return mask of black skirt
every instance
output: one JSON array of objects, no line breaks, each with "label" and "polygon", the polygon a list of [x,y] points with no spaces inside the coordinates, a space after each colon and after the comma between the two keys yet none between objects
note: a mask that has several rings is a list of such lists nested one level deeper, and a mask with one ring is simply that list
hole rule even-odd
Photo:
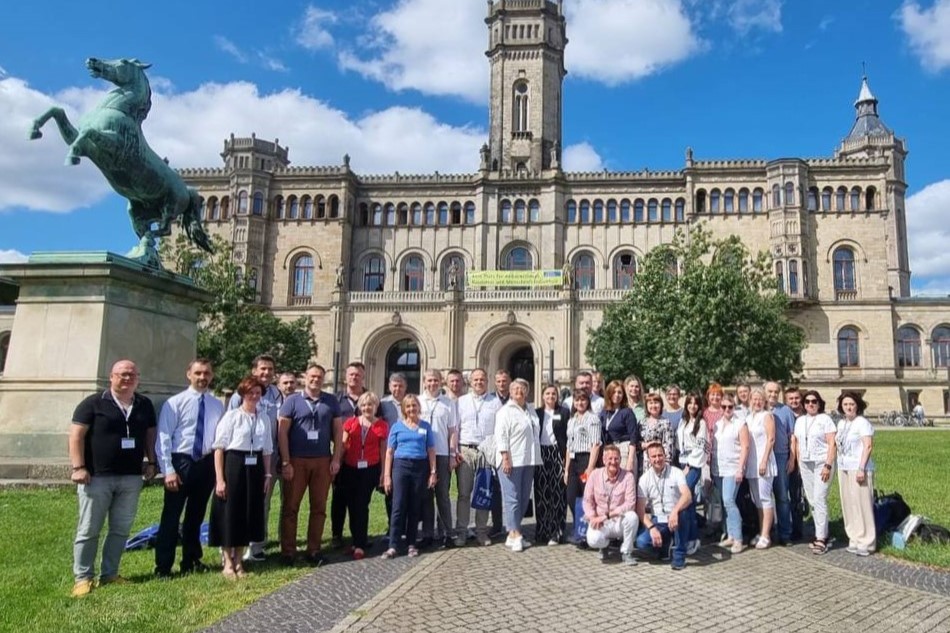
[{"label": "black skirt", "polygon": [[[245,451],[226,451],[224,458],[224,472],[226,487],[226,498],[223,500],[214,493],[211,509],[209,527],[209,545],[213,547],[245,547],[251,542],[262,542],[265,536],[264,523],[264,475],[263,456],[261,452],[250,453]],[[254,465],[245,465],[245,458],[249,455],[255,455],[258,462]]]}]

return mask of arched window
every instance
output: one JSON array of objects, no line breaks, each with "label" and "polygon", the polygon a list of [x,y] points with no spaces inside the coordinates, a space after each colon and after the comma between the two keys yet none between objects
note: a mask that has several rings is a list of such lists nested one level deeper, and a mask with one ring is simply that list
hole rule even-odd
[{"label": "arched window", "polygon": [[316,218],[321,219],[326,219],[326,201],[322,195],[315,196]]},{"label": "arched window", "polygon": [[943,368],[950,367],[950,327],[943,325],[934,329],[932,337],[933,366],[939,368]]},{"label": "arched window", "polygon": [[783,264],[780,260],[775,263],[775,273],[778,291],[785,294],[784,269]]},{"label": "arched window", "polygon": [[598,199],[594,201],[593,210],[593,222],[599,224],[604,222],[604,205],[603,201]]},{"label": "arched window", "polygon": [[821,198],[821,211],[831,211],[831,202],[833,194],[833,191],[831,187],[826,187],[822,189]]},{"label": "arched window", "polygon": [[408,205],[405,203],[400,203],[397,208],[397,224],[401,226],[406,226],[409,222],[409,214]]},{"label": "arched window", "polygon": [[648,210],[648,222],[654,223],[658,221],[658,203],[656,199],[649,199],[647,204]]},{"label": "arched window", "polygon": [[595,288],[595,269],[593,257],[588,253],[581,253],[574,257],[573,275],[574,273],[574,288],[580,290],[590,290]]},{"label": "arched window", "polygon": [[849,326],[841,329],[838,334],[837,338],[838,360],[839,367],[859,367],[859,339],[857,330]]},{"label": "arched window", "polygon": [[897,331],[896,337],[898,364],[901,367],[921,367],[921,336],[916,328],[909,326],[902,326]]},{"label": "arched window", "polygon": [[252,211],[253,215],[258,216],[263,216],[264,212],[264,197],[262,192],[256,192],[253,197]]},{"label": "arched window", "polygon": [[244,215],[248,213],[248,195],[247,191],[241,191],[238,196],[238,214]]},{"label": "arched window", "polygon": [[836,193],[836,202],[835,211],[844,211],[847,194],[847,188],[843,187],[839,187]]},{"label": "arched window", "polygon": [[396,226],[396,214],[395,205],[392,203],[387,203],[384,208],[385,220],[385,224],[388,226]]},{"label": "arched window", "polygon": [[503,224],[509,224],[511,221],[512,208],[512,204],[510,200],[506,199],[501,202],[500,211],[499,222]]},{"label": "arched window", "polygon": [[515,132],[523,132],[528,131],[529,127],[528,119],[529,113],[529,94],[527,82],[519,81],[514,85],[513,98],[513,116],[514,126],[513,128]]},{"label": "arched window", "polygon": [[258,284],[258,276],[259,276],[257,268],[252,268],[250,274],[248,278],[248,285],[252,290],[257,290]]},{"label": "arched window", "polygon": [[621,201],[620,214],[620,223],[629,223],[631,219],[631,207],[629,199],[624,199]]},{"label": "arched window", "polygon": [[406,377],[408,393],[420,393],[420,353],[415,342],[407,338],[394,343],[389,349],[386,355],[386,376],[399,372]]},{"label": "arched window", "polygon": [[402,290],[414,292],[424,290],[425,276],[425,267],[423,259],[417,255],[410,255],[403,261]]},{"label": "arched window", "polygon": [[313,293],[313,281],[314,261],[312,256],[304,254],[297,257],[294,262],[293,269],[293,276],[292,297],[311,297]]},{"label": "arched window", "polygon": [[798,295],[799,291],[799,285],[798,260],[790,260],[788,266],[788,286],[790,295]]},{"label": "arched window", "polygon": [[449,223],[449,208],[447,202],[440,202],[438,205],[438,224],[441,226],[447,226]]},{"label": "arched window", "polygon": [[663,222],[670,222],[673,220],[672,213],[672,201],[668,198],[664,198],[661,203],[661,218]]},{"label": "arched window", "polygon": [[[329,214],[329,218],[335,219],[339,217],[339,198],[335,195],[331,195],[328,199],[330,209]],[[350,209],[352,212],[352,199],[350,205]]]},{"label": "arched window", "polygon": [[695,208],[697,213],[706,213],[706,191],[701,189],[696,192],[696,204]]},{"label": "arched window", "polygon": [[296,196],[290,196],[288,199],[288,206],[289,204],[288,215],[289,219],[297,220],[299,216],[299,202]]},{"label": "arched window", "polygon": [[634,253],[624,252],[615,256],[613,270],[613,286],[615,289],[628,290],[632,288],[637,268],[636,259]]},{"label": "arched window", "polygon": [[729,214],[735,212],[734,203],[735,194],[733,189],[729,188],[725,190],[724,197],[724,213]]},{"label": "arched window", "polygon": [[576,223],[577,219],[577,203],[573,200],[568,200],[566,204],[567,222],[571,224]]},{"label": "arched window", "polygon": [[465,261],[461,255],[457,254],[452,254],[443,258],[441,269],[441,290],[447,290],[452,288],[452,278],[455,277],[455,287],[459,289],[464,289],[466,272]]},{"label": "arched window", "polygon": [[0,335],[0,374],[2,374],[4,370],[5,364],[8,354],[10,342],[10,332],[5,332]]},{"label": "arched window", "polygon": [[853,291],[856,289],[855,276],[855,267],[854,254],[853,250],[847,247],[839,247],[834,251],[833,258],[833,263],[834,285],[836,291]]},{"label": "arched window", "polygon": [[362,290],[371,292],[384,290],[385,276],[385,263],[383,257],[379,255],[371,255],[364,260],[362,267]]},{"label": "arched window", "polygon": [[607,203],[607,222],[612,224],[617,222],[617,203],[615,199],[610,199]]},{"label": "arched window", "polygon": [[859,211],[861,203],[861,189],[856,186],[851,189],[850,196],[850,211]]},{"label": "arched window", "polygon": [[535,223],[540,221],[540,202],[536,199],[531,199],[528,206],[529,210],[529,222]]},{"label": "arched window", "polygon": [[383,209],[381,204],[375,203],[372,208],[373,209],[372,218],[372,226],[382,226],[384,218],[383,215]]},{"label": "arched window", "polygon": [[675,203],[675,218],[676,222],[685,222],[685,198],[678,198]]},{"label": "arched window", "polygon": [[221,210],[221,220],[227,220],[229,216],[230,210],[230,200],[229,196],[224,196],[221,200],[220,206]]},{"label": "arched window", "polygon": [[763,201],[764,191],[760,188],[755,188],[753,191],[753,204],[752,209],[754,213],[762,212],[763,208]]},{"label": "arched window", "polygon": [[302,215],[302,219],[309,220],[313,218],[313,205],[311,197],[306,195],[301,197]]},{"label": "arched window", "polygon": [[720,190],[717,187],[710,192],[710,214],[717,214],[720,212],[721,194]]},{"label": "arched window", "polygon": [[738,207],[739,213],[749,213],[749,190],[746,188],[740,188],[738,195]]},{"label": "arched window", "polygon": [[807,210],[813,212],[818,210],[818,201],[819,193],[817,187],[812,187],[808,189]]},{"label": "arched window", "polygon": [[524,224],[526,221],[526,205],[524,199],[519,199],[515,201],[515,222],[519,224]]},{"label": "arched window", "polygon": [[425,205],[424,211],[425,215],[425,226],[434,226],[436,223],[436,216],[435,207],[433,203],[429,202]]},{"label": "arched window", "polygon": [[520,246],[516,246],[510,250],[504,260],[504,270],[532,270],[533,266],[532,257],[527,248]]},{"label": "arched window", "polygon": [[866,190],[865,194],[866,206],[865,205],[866,210],[872,210],[876,209],[876,190],[874,186],[869,186]]},{"label": "arched window", "polygon": [[772,203],[771,208],[777,208],[781,207],[781,189],[778,184],[774,184],[772,188]]},{"label": "arched window", "polygon": [[412,224],[416,226],[421,226],[423,223],[422,208],[419,203],[412,203],[411,210]]},{"label": "arched window", "polygon": [[795,186],[793,182],[790,181],[785,183],[785,189],[784,202],[786,206],[793,206],[796,204],[795,199]]},{"label": "arched window", "polygon": [[[221,211],[217,197],[213,197],[208,200],[209,211],[208,212],[211,220],[220,220],[221,216]],[[283,217],[283,199],[279,197],[277,198],[279,206],[278,209],[280,214],[278,217]]]},{"label": "arched window", "polygon": [[583,199],[580,204],[579,223],[584,224],[590,224],[590,203],[587,199]]},{"label": "arched window", "polygon": [[475,216],[476,208],[475,203],[470,201],[465,203],[464,209],[465,213],[464,220],[465,218],[465,224],[475,224],[476,219]]},{"label": "arched window", "polygon": [[454,201],[450,207],[450,223],[454,225],[459,225],[463,223],[462,216],[462,206],[460,202]]},{"label": "arched window", "polygon": [[642,223],[644,220],[644,203],[642,199],[636,199],[634,205],[634,223]]}]

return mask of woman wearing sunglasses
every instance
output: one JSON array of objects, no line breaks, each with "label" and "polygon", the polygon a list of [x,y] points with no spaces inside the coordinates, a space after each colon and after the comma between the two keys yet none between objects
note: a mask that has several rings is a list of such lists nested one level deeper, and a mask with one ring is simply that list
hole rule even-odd
[{"label": "woman wearing sunglasses", "polygon": [[811,390],[805,393],[803,397],[804,414],[797,418],[791,443],[792,454],[797,456],[805,496],[812,509],[815,531],[815,539],[810,547],[815,555],[822,555],[828,551],[828,521],[827,498],[834,474],[836,457],[836,446],[835,442],[836,428],[830,416],[825,413],[825,402],[817,391]]}]

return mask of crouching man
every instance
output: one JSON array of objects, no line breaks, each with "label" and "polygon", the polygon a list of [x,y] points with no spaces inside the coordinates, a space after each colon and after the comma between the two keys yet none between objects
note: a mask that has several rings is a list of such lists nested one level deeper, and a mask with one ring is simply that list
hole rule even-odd
[{"label": "crouching man", "polygon": [[603,450],[604,467],[594,470],[588,479],[583,496],[584,515],[589,525],[587,533],[587,543],[591,548],[600,550],[602,560],[607,560],[609,540],[622,538],[621,552],[623,563],[634,566],[636,562],[632,555],[638,524],[638,518],[635,510],[637,501],[634,474],[620,467],[620,449],[615,445],[608,445]]}]

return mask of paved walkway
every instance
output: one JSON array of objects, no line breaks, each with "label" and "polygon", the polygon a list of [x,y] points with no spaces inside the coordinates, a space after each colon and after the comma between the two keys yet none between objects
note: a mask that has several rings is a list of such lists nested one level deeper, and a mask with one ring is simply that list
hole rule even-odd
[{"label": "paved walkway", "polygon": [[622,566],[618,560],[602,564],[596,553],[579,551],[571,546],[537,546],[517,555],[498,544],[488,548],[474,546],[424,555],[415,561],[402,557],[389,562],[376,559],[335,564],[323,568],[215,625],[210,631],[298,631],[444,633],[451,631],[596,632],[643,630],[722,632],[745,629],[752,631],[833,631],[869,633],[903,631],[950,632],[950,574],[896,562],[877,555],[863,560],[836,549],[824,557],[812,556],[805,545],[733,554],[712,545],[704,546],[683,571],[673,572],[667,563],[643,560],[635,567]]}]

